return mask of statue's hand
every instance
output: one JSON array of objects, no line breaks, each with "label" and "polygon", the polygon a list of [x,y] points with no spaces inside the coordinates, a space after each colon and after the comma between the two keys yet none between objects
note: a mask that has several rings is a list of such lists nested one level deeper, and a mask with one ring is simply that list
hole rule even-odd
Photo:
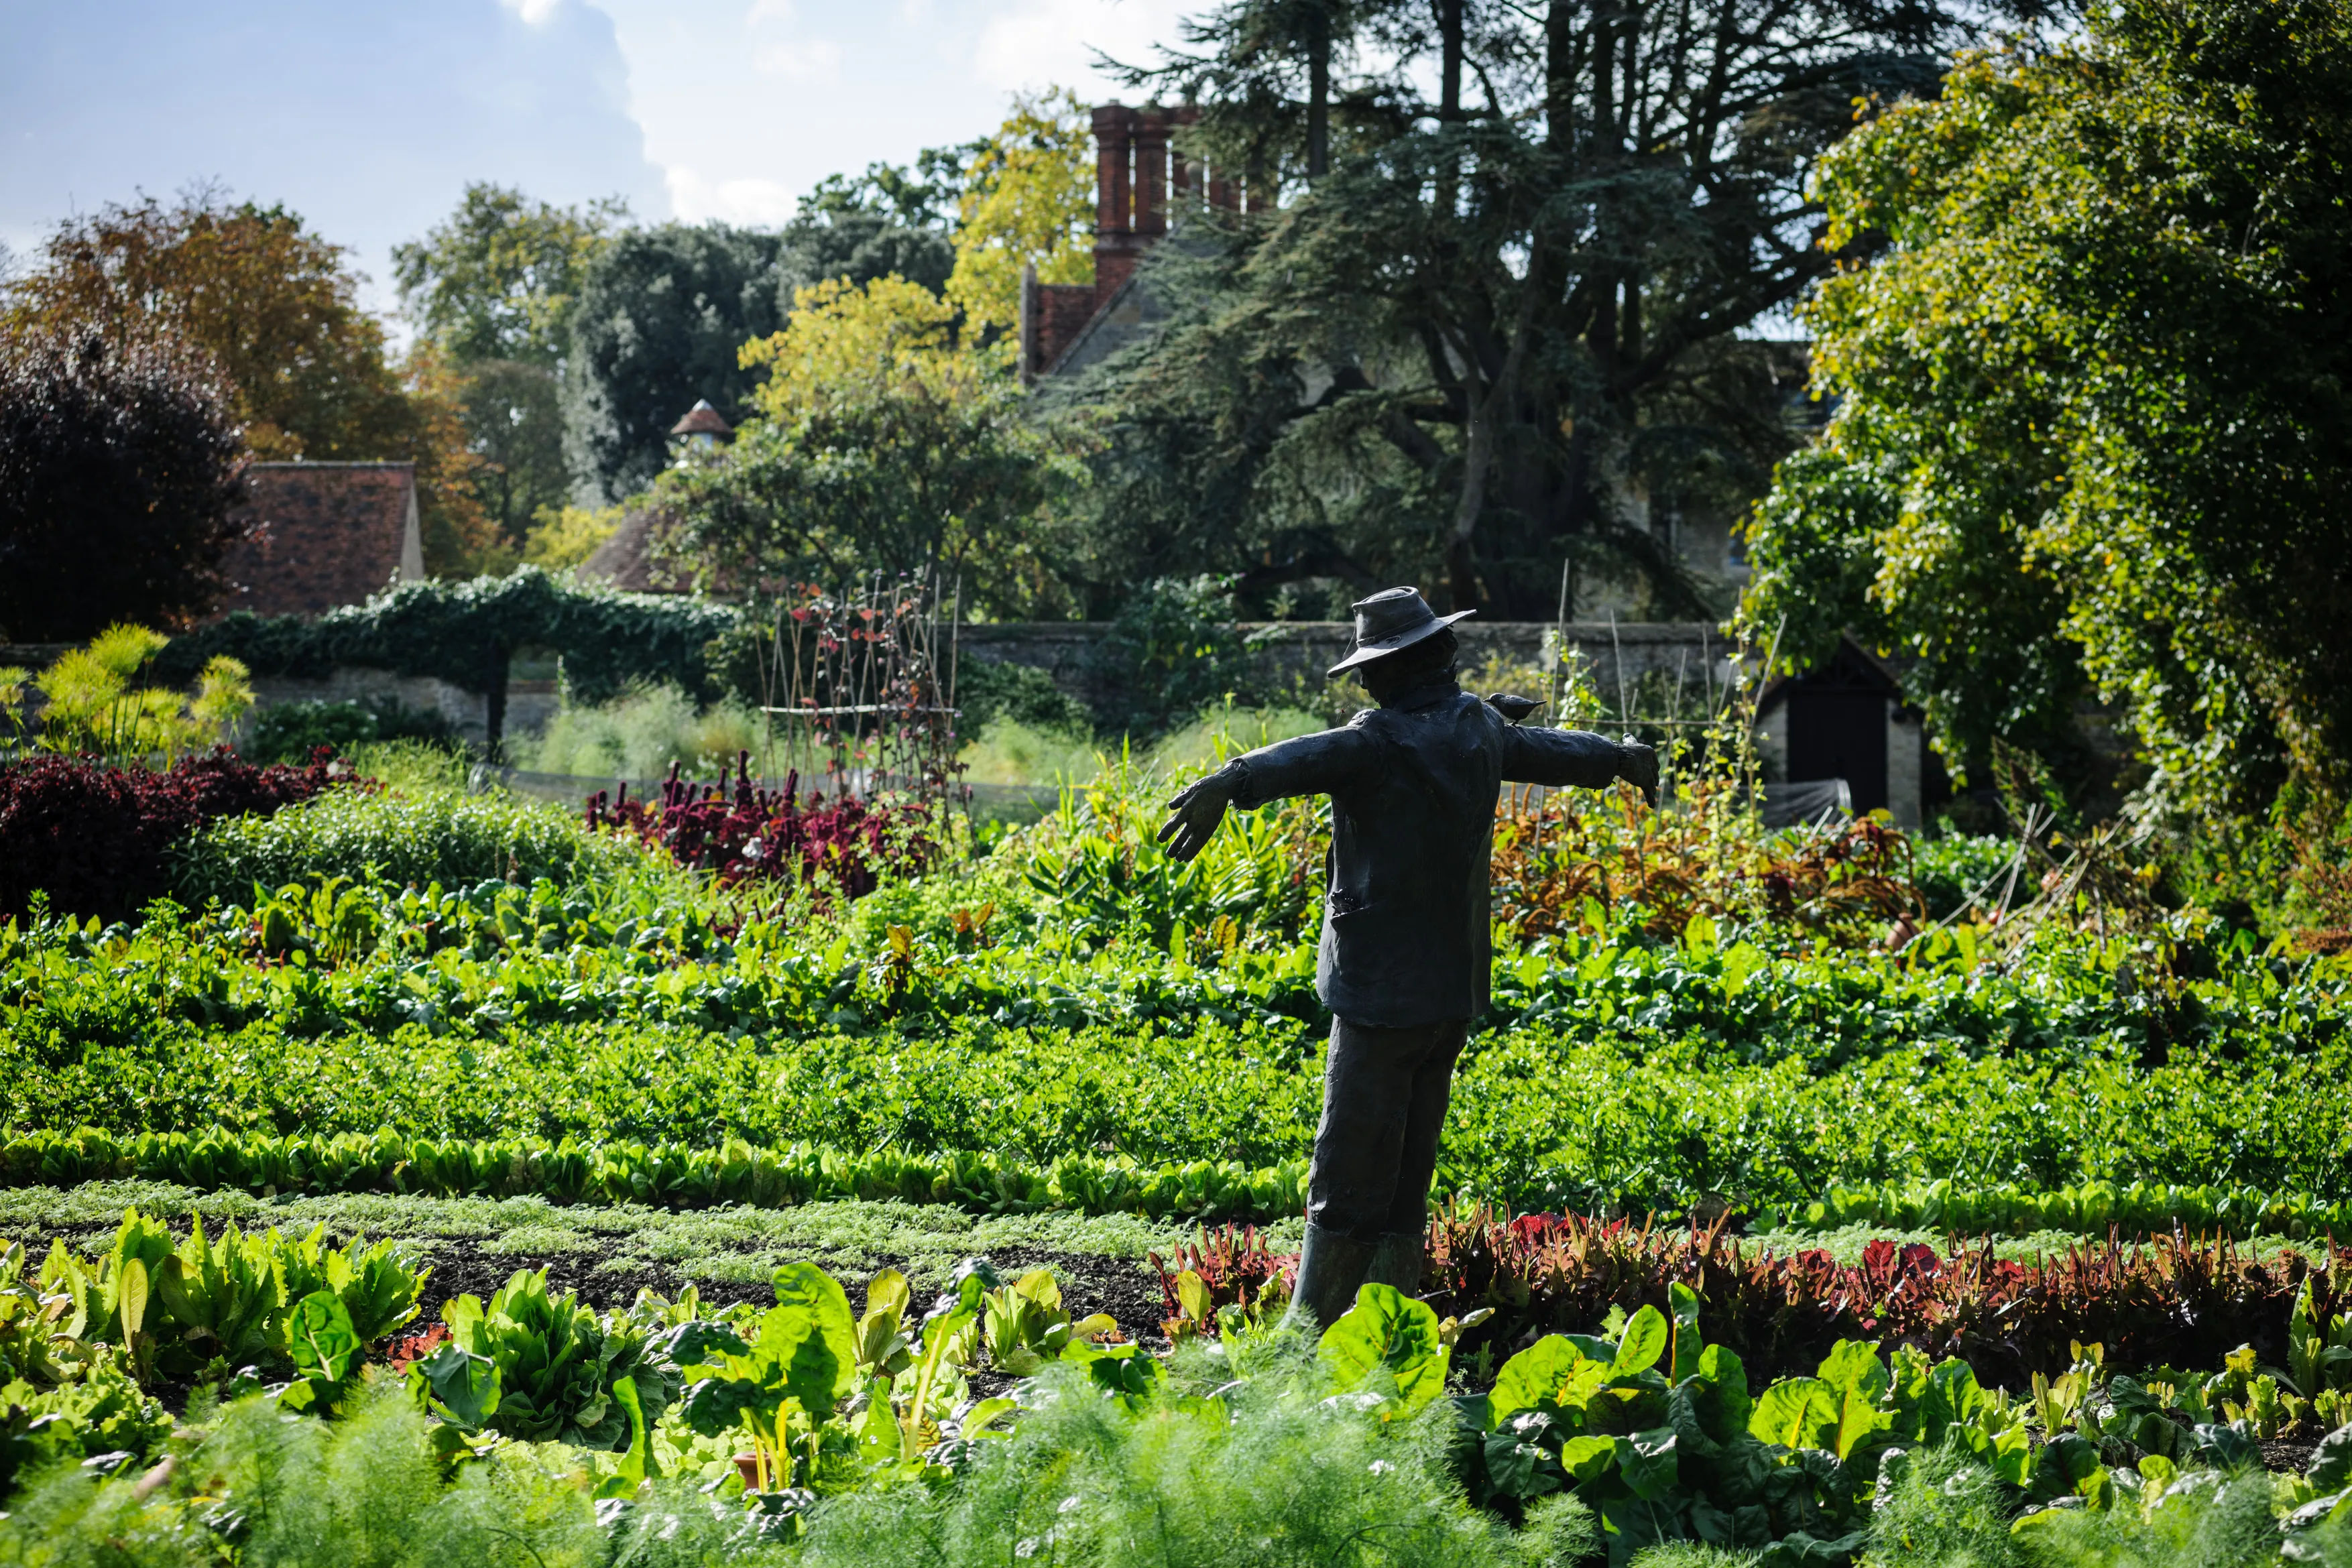
[{"label": "statue's hand", "polygon": [[1171,814],[1157,834],[1175,860],[1189,862],[1202,852],[1215,831],[1233,798],[1234,782],[1222,772],[1200,779],[1178,794],[1168,803]]},{"label": "statue's hand", "polygon": [[1618,744],[1619,757],[1618,776],[1641,789],[1647,804],[1654,809],[1658,803],[1660,775],[1658,759],[1654,749],[1627,735]]}]

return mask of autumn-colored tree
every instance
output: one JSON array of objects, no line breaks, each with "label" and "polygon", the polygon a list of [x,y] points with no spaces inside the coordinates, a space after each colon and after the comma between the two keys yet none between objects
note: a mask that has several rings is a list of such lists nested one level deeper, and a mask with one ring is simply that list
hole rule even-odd
[{"label": "autumn-colored tree", "polygon": [[345,250],[308,231],[299,217],[281,207],[230,203],[220,192],[199,189],[168,207],[151,196],[62,223],[42,246],[30,270],[9,285],[0,319],[13,332],[40,329],[99,336],[120,346],[165,332],[203,350],[226,380],[233,409],[253,455],[262,460],[415,460],[429,569],[462,570],[488,542],[489,528],[467,481],[476,461],[466,448],[456,408],[428,366],[406,380],[386,359],[383,328],[357,304],[358,276],[348,267]]},{"label": "autumn-colored tree", "polygon": [[956,267],[947,285],[946,298],[965,313],[965,330],[977,339],[1017,328],[1022,275],[1033,264],[1042,283],[1085,283],[1093,280],[1092,242],[1096,218],[1095,157],[1087,110],[1073,92],[1062,88],[1034,95],[1015,95],[1011,113],[968,166],[954,242]]}]

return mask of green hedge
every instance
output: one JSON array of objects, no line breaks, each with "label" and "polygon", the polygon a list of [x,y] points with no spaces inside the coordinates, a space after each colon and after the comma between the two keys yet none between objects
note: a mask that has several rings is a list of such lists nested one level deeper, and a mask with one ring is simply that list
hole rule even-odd
[{"label": "green hedge", "polygon": [[223,818],[207,825],[177,850],[173,886],[194,906],[215,897],[228,904],[249,902],[256,883],[273,891],[294,882],[316,883],[333,878],[380,880],[394,886],[546,881],[560,886],[611,875],[645,859],[630,841],[590,833],[563,807],[499,792],[468,795],[452,789],[373,796],[340,789],[274,815]]}]

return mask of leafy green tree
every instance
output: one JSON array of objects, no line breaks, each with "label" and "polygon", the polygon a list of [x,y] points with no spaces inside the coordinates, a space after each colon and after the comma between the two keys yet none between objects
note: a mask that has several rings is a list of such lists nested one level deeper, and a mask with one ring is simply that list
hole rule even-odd
[{"label": "leafy green tree", "polygon": [[1092,248],[1096,221],[1095,152],[1087,108],[1068,89],[1050,89],[1043,94],[1015,96],[1011,113],[994,134],[982,141],[968,166],[954,235],[954,271],[944,286],[947,298],[965,312],[964,329],[974,336],[1011,331],[1017,327],[1023,274],[1033,264],[1042,283],[1088,283],[1094,277]]},{"label": "leafy green tree", "polygon": [[558,379],[571,339],[571,321],[587,267],[627,218],[626,204],[614,198],[568,208],[533,200],[520,191],[479,182],[467,186],[454,214],[420,240],[394,247],[393,263],[403,305],[436,352],[446,394],[460,410],[469,448],[481,460],[471,475],[472,488],[509,550],[520,547],[535,517],[562,507],[571,494],[563,451]]},{"label": "leafy green tree", "polygon": [[698,399],[707,399],[732,423],[749,418],[758,374],[737,359],[743,343],[770,337],[782,326],[796,290],[831,278],[856,286],[895,275],[936,292],[952,271],[953,252],[941,220],[933,220],[940,195],[931,183],[881,164],[858,180],[836,176],[818,187],[783,230],[767,234],[718,224],[662,225],[624,233],[589,266],[574,317],[563,406],[566,458],[582,498],[601,505],[646,488],[671,460],[667,430]]},{"label": "leafy green tree", "polygon": [[647,487],[670,460],[667,431],[698,400],[707,399],[731,423],[740,423],[757,377],[737,362],[740,345],[777,331],[790,294],[781,292],[782,243],[778,236],[713,222],[702,225],[668,224],[624,232],[592,260],[572,318],[570,371],[563,388],[564,452],[584,503],[602,505]]},{"label": "leafy green tree", "polygon": [[588,266],[629,218],[625,203],[615,197],[568,208],[537,201],[519,190],[479,182],[467,185],[454,214],[419,240],[394,247],[394,272],[404,306],[422,329],[459,362],[517,361],[554,371],[567,350],[572,314]]},{"label": "leafy green tree", "polygon": [[2161,807],[2234,815],[2263,810],[2285,785],[2341,800],[2352,768],[2352,656],[2341,631],[2352,604],[2352,540],[2341,515],[2352,480],[2352,13],[2326,0],[2122,0],[2094,12],[2083,35],[2047,50],[2021,47],[1963,61],[1938,101],[1902,104],[1840,146],[1821,170],[1831,245],[1882,244],[1876,259],[1827,279],[1811,306],[1818,392],[1838,401],[1823,441],[1785,465],[1753,528],[1750,623],[1783,632],[1784,657],[1818,653],[1845,626],[1921,661],[1912,678],[1946,755],[1969,762],[2000,738],[2050,752],[2064,744],[2076,706],[2092,695],[2118,706],[2149,767],[2144,799]]},{"label": "leafy green tree", "polygon": [[705,586],[772,593],[803,581],[842,585],[872,571],[962,575],[968,602],[985,613],[1012,617],[1058,609],[1050,505],[1084,476],[1057,425],[1030,419],[1003,355],[973,353],[957,345],[955,308],[915,283],[891,276],[857,287],[839,277],[798,290],[785,329],[743,349],[742,364],[770,373],[751,399],[757,415],[716,460],[675,469],[659,488],[666,552]]},{"label": "leafy green tree", "polygon": [[1192,23],[1186,47],[1134,77],[1166,99],[1201,101],[1201,124],[1179,140],[1211,172],[1246,186],[1256,216],[1192,215],[1192,241],[1158,246],[1151,262],[1175,318],[1148,346],[1102,374],[1116,438],[1101,497],[1108,562],[1132,576],[1276,562],[1270,573],[1443,580],[1454,603],[1529,617],[1553,613],[1564,564],[1645,582],[1654,612],[1688,612],[1705,606],[1658,524],[1683,507],[1752,498],[1793,440],[1772,351],[1738,335],[1797,298],[1829,266],[1804,182],[1820,153],[1853,127],[1855,98],[1930,89],[1958,26],[1948,9],[1911,0],[1716,0],[1520,5],[1485,0],[1233,0]]}]

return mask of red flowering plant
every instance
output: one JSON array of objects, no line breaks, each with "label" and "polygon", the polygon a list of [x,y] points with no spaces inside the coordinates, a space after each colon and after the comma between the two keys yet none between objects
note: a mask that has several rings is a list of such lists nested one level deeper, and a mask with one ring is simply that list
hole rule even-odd
[{"label": "red flowering plant", "polygon": [[734,779],[700,786],[684,779],[674,762],[656,802],[629,799],[625,781],[614,797],[600,790],[586,801],[587,827],[623,832],[665,850],[684,867],[714,872],[720,885],[731,887],[756,880],[796,879],[828,885],[852,899],[874,890],[884,869],[917,869],[929,862],[939,848],[930,812],[924,804],[863,800],[844,791],[828,804],[821,791],[802,795],[796,770],[775,790],[755,785],[749,774],[749,751],[739,752]]}]

